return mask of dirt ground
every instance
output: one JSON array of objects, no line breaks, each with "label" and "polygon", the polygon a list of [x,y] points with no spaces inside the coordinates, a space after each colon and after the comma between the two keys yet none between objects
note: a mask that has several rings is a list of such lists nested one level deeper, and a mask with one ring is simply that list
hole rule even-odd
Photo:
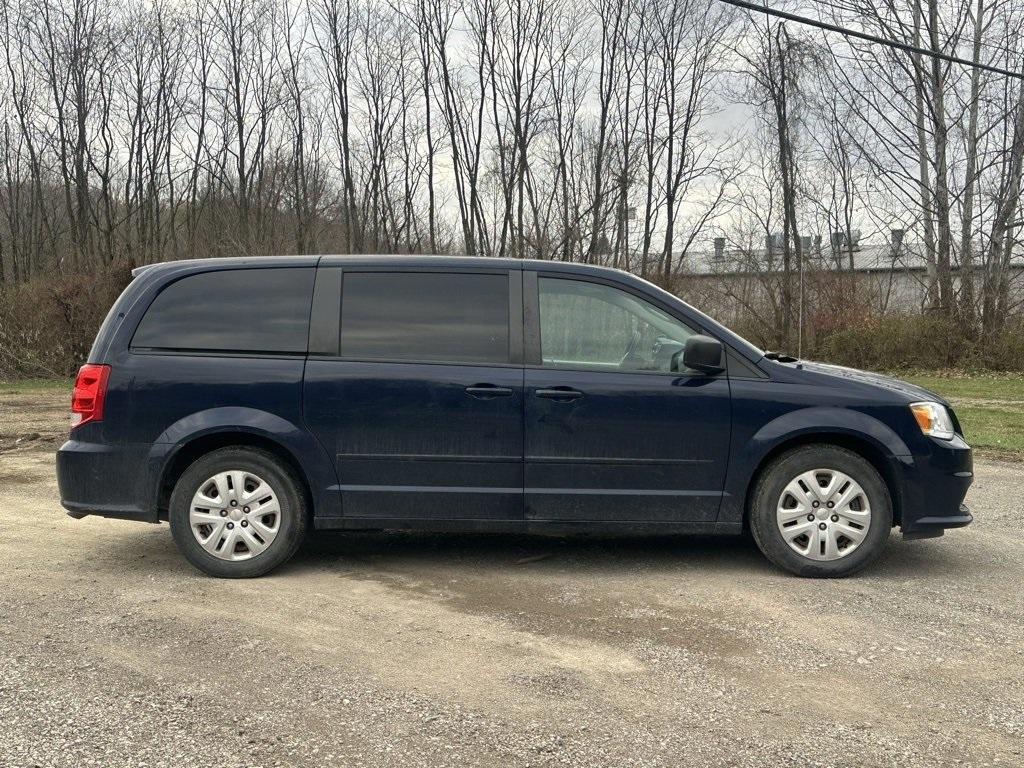
[{"label": "dirt ground", "polygon": [[250,581],[218,581],[201,576],[177,555],[166,526],[66,517],[58,504],[53,455],[66,429],[66,392],[0,395],[0,766],[763,766],[1024,766],[1024,537],[1020,537],[1024,466],[980,460],[969,500],[976,524],[936,540],[905,542],[894,533],[884,556],[862,576],[840,581],[802,581],[773,570],[744,539],[561,539],[466,535],[334,534],[312,539],[293,562],[266,578]]}]

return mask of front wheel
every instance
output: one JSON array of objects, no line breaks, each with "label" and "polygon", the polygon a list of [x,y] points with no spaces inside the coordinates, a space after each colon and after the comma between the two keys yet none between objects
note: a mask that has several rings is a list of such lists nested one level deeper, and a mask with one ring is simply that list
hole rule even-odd
[{"label": "front wheel", "polygon": [[260,576],[288,560],[298,548],[306,532],[307,510],[302,487],[292,472],[271,453],[249,447],[227,447],[204,455],[189,466],[177,481],[170,500],[169,519],[174,540],[182,554],[195,566],[209,575],[225,578],[244,578]]},{"label": "front wheel", "polygon": [[771,562],[795,575],[827,578],[847,576],[863,568],[880,554],[885,545],[892,526],[892,505],[887,486],[873,465],[855,452],[833,445],[812,445],[795,449],[779,457],[761,474],[753,495],[749,512],[750,530],[760,549]]}]

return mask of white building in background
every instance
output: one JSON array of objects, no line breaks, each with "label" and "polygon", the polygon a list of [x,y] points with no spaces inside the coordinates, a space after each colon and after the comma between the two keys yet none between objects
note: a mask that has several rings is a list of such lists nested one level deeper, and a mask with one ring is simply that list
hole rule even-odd
[{"label": "white building in background", "polygon": [[[869,303],[872,311],[882,313],[910,313],[923,311],[927,304],[928,267],[921,244],[905,241],[903,230],[893,229],[887,243],[861,243],[855,230],[852,244],[847,243],[842,233],[833,233],[827,241],[819,235],[802,237],[804,285],[810,302],[816,302],[815,292],[837,282],[834,277],[841,274],[852,276],[861,301]],[[770,235],[758,249],[730,248],[725,238],[716,238],[712,250],[690,252],[677,261],[677,277],[674,287],[685,296],[718,305],[708,308],[722,321],[734,320],[744,314],[744,306],[757,301],[758,295],[773,288],[782,269],[782,235]],[[1012,299],[1024,309],[1024,253],[1018,250],[1013,254],[1006,274]],[[974,267],[975,295],[980,297],[983,280],[981,248]],[[951,269],[956,284],[962,279],[962,269],[955,263]],[[793,260],[792,269],[796,274],[800,266]]]}]

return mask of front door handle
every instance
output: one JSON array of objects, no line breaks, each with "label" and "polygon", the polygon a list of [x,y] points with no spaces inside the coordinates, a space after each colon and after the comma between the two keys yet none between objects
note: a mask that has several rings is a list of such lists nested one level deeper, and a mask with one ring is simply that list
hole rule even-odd
[{"label": "front door handle", "polygon": [[492,384],[483,383],[467,387],[465,390],[469,395],[478,399],[490,399],[496,397],[504,397],[513,395],[513,389],[506,387],[502,387]]},{"label": "front door handle", "polygon": [[583,393],[577,390],[564,386],[555,386],[557,387],[538,389],[534,392],[537,397],[555,400],[561,402],[568,402],[583,398]]}]

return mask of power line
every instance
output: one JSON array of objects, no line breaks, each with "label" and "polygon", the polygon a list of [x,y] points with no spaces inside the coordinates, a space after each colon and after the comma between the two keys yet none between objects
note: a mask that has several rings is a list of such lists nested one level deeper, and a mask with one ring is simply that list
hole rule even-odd
[{"label": "power line", "polygon": [[834,32],[850,37],[940,59],[970,67],[975,67],[1014,78],[1024,80],[1024,73],[1008,70],[925,48],[842,27],[822,21],[775,9],[743,0],[720,0],[721,2],[749,10]]},{"label": "power line", "polygon": [[[996,42],[990,42],[986,40],[980,40],[979,43],[982,48],[990,49],[997,52],[1008,55],[1008,58],[1019,58],[1021,55],[1021,51]],[[841,12],[849,9],[848,5],[844,4],[844,0],[815,0],[815,6],[824,6],[829,9]],[[901,27],[907,27],[907,22],[897,18],[896,22]],[[970,28],[964,27],[970,34]],[[931,53],[931,49],[927,49]]]}]

